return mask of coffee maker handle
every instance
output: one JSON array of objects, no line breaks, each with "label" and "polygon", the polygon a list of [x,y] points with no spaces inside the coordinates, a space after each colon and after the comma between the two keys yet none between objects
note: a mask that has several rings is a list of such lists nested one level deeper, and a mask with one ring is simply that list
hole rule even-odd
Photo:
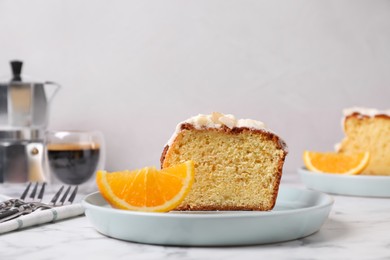
[{"label": "coffee maker handle", "polygon": [[35,143],[30,143],[27,145],[27,149],[28,169],[28,179],[29,181],[38,182],[43,182],[47,181],[47,176],[45,176],[45,173],[43,167],[44,159],[44,147],[42,143],[37,142]]},{"label": "coffee maker handle", "polygon": [[48,88],[45,87],[46,98],[47,97],[49,101],[54,97],[61,87],[58,83],[50,81],[46,81],[44,84],[44,86],[50,86],[52,87]]}]

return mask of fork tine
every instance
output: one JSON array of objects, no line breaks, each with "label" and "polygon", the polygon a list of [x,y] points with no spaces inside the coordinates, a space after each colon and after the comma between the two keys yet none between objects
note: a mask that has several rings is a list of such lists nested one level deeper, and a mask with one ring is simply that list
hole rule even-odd
[{"label": "fork tine", "polygon": [[50,204],[55,205],[64,188],[64,186],[61,186],[61,187],[58,191],[54,196],[50,202]]},{"label": "fork tine", "polygon": [[60,201],[61,203],[61,205],[63,205],[65,201],[67,196],[68,196],[69,192],[70,192],[71,186],[68,186],[67,190],[65,192]]},{"label": "fork tine", "polygon": [[24,200],[26,197],[30,188],[32,183],[30,181],[28,185],[22,194],[20,198],[22,200]]},{"label": "fork tine", "polygon": [[41,201],[43,197],[45,190],[45,188],[46,182],[44,182],[41,187],[40,191],[38,195],[38,200]]},{"label": "fork tine", "polygon": [[73,191],[68,200],[68,203],[69,201],[71,205],[72,204],[76,196],[78,190],[78,186],[76,186]]},{"label": "fork tine", "polygon": [[38,186],[38,182],[37,181],[34,187],[32,192],[29,197],[33,200],[34,200],[36,195]]}]

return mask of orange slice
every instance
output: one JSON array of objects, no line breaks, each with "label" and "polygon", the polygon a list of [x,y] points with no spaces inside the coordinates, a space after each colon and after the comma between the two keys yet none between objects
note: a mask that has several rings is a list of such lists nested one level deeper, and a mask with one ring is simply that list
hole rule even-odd
[{"label": "orange slice", "polygon": [[193,161],[186,161],[184,163],[160,170],[158,170],[154,167],[146,167],[138,170],[130,171],[122,171],[109,173],[105,171],[98,171],[96,179],[98,187],[102,195],[113,207],[117,208],[137,211],[156,212],[166,212],[171,210],[178,206],[184,199],[189,192],[194,181],[194,165]]},{"label": "orange slice", "polygon": [[348,154],[346,153],[323,153],[319,152],[305,151],[303,157],[305,165],[310,171],[330,173],[351,175],[360,174],[368,164],[369,160],[369,152],[353,153]]}]

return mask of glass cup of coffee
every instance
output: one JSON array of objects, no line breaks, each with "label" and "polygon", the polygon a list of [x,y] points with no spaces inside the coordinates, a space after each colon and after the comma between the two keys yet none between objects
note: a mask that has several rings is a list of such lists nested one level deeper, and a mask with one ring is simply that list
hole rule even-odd
[{"label": "glass cup of coffee", "polygon": [[95,131],[48,131],[45,138],[46,148],[47,163],[51,178],[51,182],[55,184],[79,185],[79,190],[87,192],[96,190],[95,178],[96,170],[104,168],[104,139],[102,133]]}]

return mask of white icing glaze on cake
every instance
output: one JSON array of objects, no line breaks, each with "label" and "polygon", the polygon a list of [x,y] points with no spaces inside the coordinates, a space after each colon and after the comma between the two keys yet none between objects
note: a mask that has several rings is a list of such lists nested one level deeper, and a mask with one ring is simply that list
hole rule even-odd
[{"label": "white icing glaze on cake", "polygon": [[[357,113],[358,115],[362,117],[364,116],[373,117],[380,115],[385,115],[390,117],[390,109],[388,110],[380,110],[372,108],[356,107],[350,107],[352,108],[347,108],[343,110],[343,116],[341,120],[341,124],[342,128],[344,131],[345,133],[345,121],[347,117]],[[336,149],[338,150],[337,146]]]},{"label": "white icing glaze on cake", "polygon": [[[176,127],[175,131],[171,137],[168,141],[167,145],[170,146],[174,141],[181,130],[181,126],[184,124],[189,124],[193,125],[195,129],[215,128],[216,129],[221,128],[223,125],[231,129],[235,128],[235,127],[239,128],[244,127],[255,130],[260,130],[271,133],[277,135],[272,130],[268,129],[264,123],[260,121],[249,119],[236,119],[234,115],[228,114],[223,114],[216,112],[209,115],[199,114],[179,123]],[[287,144],[279,137],[280,141],[280,144],[285,151],[288,152]]]},{"label": "white icing glaze on cake", "polygon": [[353,114],[356,113],[360,114],[364,116],[374,117],[378,115],[385,115],[390,116],[390,109],[386,110],[380,110],[371,108],[355,107],[351,107],[353,108],[348,108],[343,110],[344,118]]}]

